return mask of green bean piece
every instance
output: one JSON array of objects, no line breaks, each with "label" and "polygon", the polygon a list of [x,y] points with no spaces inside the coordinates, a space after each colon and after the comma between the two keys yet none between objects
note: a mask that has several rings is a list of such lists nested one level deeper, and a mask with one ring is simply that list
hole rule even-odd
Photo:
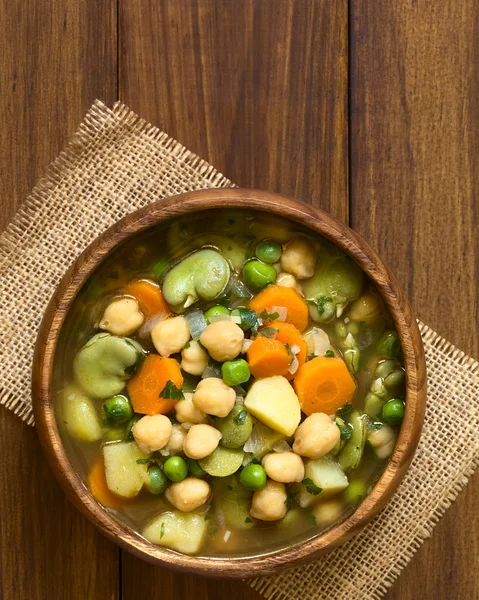
[{"label": "green bean piece", "polygon": [[365,413],[372,419],[379,419],[381,416],[383,407],[386,401],[384,398],[382,398],[371,392],[366,395],[365,402]]},{"label": "green bean piece", "polygon": [[253,422],[252,418],[246,409],[241,405],[235,405],[229,414],[223,418],[219,418],[215,420],[215,427],[219,430],[222,435],[220,444],[227,448],[239,448],[243,446],[249,438],[252,432],[253,426]]},{"label": "green bean piece", "polygon": [[375,370],[375,376],[381,378],[385,379],[388,375],[394,371],[396,367],[396,362],[393,360],[381,360]]},{"label": "green bean piece", "polygon": [[210,323],[210,318],[222,315],[226,315],[225,316],[230,314],[228,309],[224,306],[220,305],[216,305],[207,310],[204,314],[205,320],[206,318],[207,323]]},{"label": "green bean piece", "polygon": [[247,287],[254,291],[259,291],[268,285],[274,283],[276,279],[276,272],[273,267],[256,259],[252,259],[245,264],[243,270],[243,278]]},{"label": "green bean piece", "polygon": [[383,418],[388,424],[393,425],[399,424],[403,419],[405,410],[404,403],[399,399],[391,399],[383,406],[382,413]]},{"label": "green bean piece", "polygon": [[178,456],[172,456],[166,460],[163,466],[164,473],[169,480],[175,482],[179,482],[185,479],[188,473],[188,469],[187,464],[183,458]]},{"label": "green bean piece", "polygon": [[225,477],[234,473],[240,468],[244,457],[244,453],[242,449],[231,449],[219,446],[207,457],[199,461],[200,466],[210,475],[214,477]]},{"label": "green bean piece", "polygon": [[155,464],[148,469],[146,485],[147,490],[151,493],[155,495],[159,495],[166,489],[168,481],[165,475],[160,467]]},{"label": "green bean piece", "polygon": [[129,399],[125,396],[121,395],[116,395],[104,402],[103,409],[105,415],[105,419],[108,425],[117,425],[125,423],[131,419],[133,412]]},{"label": "green bean piece", "polygon": [[397,388],[399,386],[403,383],[405,378],[405,372],[401,369],[397,369],[389,374],[384,380],[384,385],[389,389]]},{"label": "green bean piece", "polygon": [[367,435],[367,420],[365,415],[360,415],[359,412],[354,410],[350,416],[350,423],[353,429],[351,436],[338,456],[339,463],[343,471],[355,470],[359,465],[362,458]]},{"label": "green bean piece", "polygon": [[282,249],[281,244],[274,240],[270,239],[268,240],[264,240],[257,246],[256,251],[256,257],[261,261],[268,264],[272,264],[277,262],[281,258]]},{"label": "green bean piece", "polygon": [[168,271],[163,281],[162,291],[165,299],[175,312],[182,312],[199,300],[207,302],[214,300],[222,294],[228,283],[230,276],[230,268],[227,262],[221,254],[215,250],[208,248],[193,252]]},{"label": "green bean piece", "polygon": [[377,350],[380,355],[385,358],[389,358],[394,359],[398,357],[400,350],[400,344],[398,335],[396,331],[386,330],[382,335],[378,342],[377,346]]}]

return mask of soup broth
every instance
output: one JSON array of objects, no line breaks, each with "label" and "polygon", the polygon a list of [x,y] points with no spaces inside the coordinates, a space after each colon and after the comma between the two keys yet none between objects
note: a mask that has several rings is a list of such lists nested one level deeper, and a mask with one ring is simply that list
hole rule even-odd
[{"label": "soup broth", "polygon": [[154,543],[180,552],[208,556],[239,556],[261,554],[319,534],[352,513],[375,485],[394,449],[404,410],[405,388],[401,350],[393,320],[375,286],[349,257],[326,239],[285,219],[257,212],[227,210],[202,212],[175,219],[136,236],[105,259],[76,297],[63,326],[55,357],[54,382],[56,419],[71,462],[91,492],[111,515]]}]

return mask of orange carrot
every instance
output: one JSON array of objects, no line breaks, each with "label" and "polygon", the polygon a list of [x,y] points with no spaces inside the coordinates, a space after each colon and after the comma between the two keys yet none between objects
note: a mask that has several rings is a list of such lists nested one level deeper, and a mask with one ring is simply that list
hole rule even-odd
[{"label": "orange carrot", "polygon": [[319,356],[304,364],[299,370],[294,380],[294,387],[299,399],[302,411],[307,415],[317,412],[322,412],[328,414],[333,414],[340,408],[352,400],[356,390],[356,385],[345,364],[341,358],[332,358]]},{"label": "orange carrot", "polygon": [[290,354],[283,343],[274,339],[263,337],[259,335],[248,349],[247,354],[248,363],[252,374],[255,378],[260,378],[278,375],[285,376],[291,363],[292,358]]},{"label": "orange carrot", "polygon": [[96,500],[106,507],[118,508],[129,501],[126,499],[122,498],[110,490],[107,485],[105,471],[103,454],[101,452],[96,458],[87,478],[88,483],[91,493]]},{"label": "orange carrot", "polygon": [[305,363],[307,355],[307,344],[303,339],[298,329],[293,325],[289,323],[277,321],[272,321],[267,326],[279,330],[274,338],[284,344],[288,344],[291,349],[293,346],[297,346],[301,349],[296,355],[298,362],[298,370],[293,374],[288,372],[285,376],[289,380],[293,379],[298,372],[300,367]]},{"label": "orange carrot", "polygon": [[170,314],[170,309],[163,297],[160,287],[154,283],[148,280],[136,280],[128,283],[124,289],[124,292],[136,298],[145,317],[149,318],[155,314],[164,313]]},{"label": "orange carrot", "polygon": [[181,389],[183,382],[183,377],[178,363],[175,359],[163,357],[155,354],[150,354],[145,360],[141,366],[137,374],[128,381],[127,388],[133,408],[136,413],[151,415],[158,414],[167,414],[174,406],[177,400],[171,400],[158,397],[165,387],[168,381],[172,381],[177,388]]},{"label": "orange carrot", "polygon": [[290,323],[296,327],[299,331],[303,331],[307,325],[308,321],[308,308],[304,299],[292,288],[274,285],[270,285],[264,289],[250,301],[249,307],[259,315],[265,310],[269,313],[274,312],[273,307],[278,306],[287,308],[286,322]]}]

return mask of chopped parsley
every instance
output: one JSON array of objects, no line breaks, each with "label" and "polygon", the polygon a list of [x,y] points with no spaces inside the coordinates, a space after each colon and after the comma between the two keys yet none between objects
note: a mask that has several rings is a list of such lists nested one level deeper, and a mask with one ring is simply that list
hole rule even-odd
[{"label": "chopped parsley", "polygon": [[339,408],[336,412],[337,415],[342,416],[346,415],[350,413],[352,409],[352,405],[348,403],[343,406],[344,407]]},{"label": "chopped parsley", "polygon": [[311,509],[307,510],[306,511],[307,519],[310,524],[312,525],[316,525],[317,523],[316,519]]},{"label": "chopped parsley", "polygon": [[325,353],[325,357],[331,358],[335,357],[335,355],[334,351],[330,350],[327,350]]},{"label": "chopped parsley", "polygon": [[317,495],[321,493],[323,489],[315,485],[311,478],[304,478],[301,483],[305,486],[307,491],[311,494],[313,495]]},{"label": "chopped parsley", "polygon": [[152,456],[145,458],[141,458],[136,460],[136,464],[142,465],[147,464],[148,464],[153,461],[152,460],[153,456]]},{"label": "chopped parsley", "polygon": [[253,521],[250,517],[246,517],[244,522],[247,523],[252,523]]},{"label": "chopped parsley", "polygon": [[204,521],[207,521],[211,519],[211,516],[207,515],[204,517]]},{"label": "chopped parsley", "polygon": [[274,338],[278,332],[279,330],[276,328],[268,327],[263,328],[259,333],[260,336],[268,338]]},{"label": "chopped parsley", "polygon": [[238,425],[243,425],[245,422],[248,415],[247,411],[246,410],[242,410],[233,418],[234,422]]},{"label": "chopped parsley", "polygon": [[296,497],[297,496],[299,492],[288,492],[286,498],[285,503],[287,510],[289,510],[294,506]]},{"label": "chopped parsley", "polygon": [[340,439],[343,440],[348,440],[351,438],[352,432],[352,428],[346,424],[337,422],[336,423],[340,431]]},{"label": "chopped parsley", "polygon": [[230,253],[233,249],[231,245],[230,246],[229,245],[227,249]]},{"label": "chopped parsley", "polygon": [[288,343],[286,343],[284,344],[287,351],[289,355],[292,355],[293,354],[291,348],[290,344]]},{"label": "chopped parsley", "polygon": [[173,425],[178,423],[178,421],[176,419],[174,414],[173,413],[169,413],[166,415],[172,424]]},{"label": "chopped parsley", "polygon": [[307,356],[307,358],[308,362],[310,360],[312,360],[317,357],[316,356],[314,353]]},{"label": "chopped parsley", "polygon": [[185,398],[183,392],[179,389],[176,386],[171,380],[168,380],[165,386],[159,395],[159,398],[174,400],[184,400]]},{"label": "chopped parsley", "polygon": [[318,311],[318,312],[321,316],[325,311],[325,304],[333,301],[331,297],[327,296],[324,296],[320,295],[316,300],[307,300],[307,303],[313,306],[315,306]]},{"label": "chopped parsley", "polygon": [[260,313],[260,318],[264,321],[270,320],[274,320],[278,319],[279,315],[279,313],[278,312],[274,312],[270,313],[265,309]]},{"label": "chopped parsley", "polygon": [[190,341],[187,341],[183,348],[183,349],[187,349],[190,348],[191,344]]}]

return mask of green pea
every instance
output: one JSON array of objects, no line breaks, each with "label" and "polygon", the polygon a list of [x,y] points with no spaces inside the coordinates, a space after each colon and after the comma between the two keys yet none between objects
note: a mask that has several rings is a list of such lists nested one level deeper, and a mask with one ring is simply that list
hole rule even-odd
[{"label": "green pea", "polygon": [[189,458],[186,458],[186,462],[188,467],[188,473],[193,477],[200,478],[205,477],[206,473],[199,464],[197,460]]},{"label": "green pea", "polygon": [[146,482],[146,486],[149,492],[156,495],[160,494],[166,489],[167,483],[167,479],[160,467],[155,465],[156,466],[151,466],[148,470],[148,478]]},{"label": "green pea", "polygon": [[385,331],[379,340],[377,346],[378,353],[382,356],[386,358],[395,358],[398,356],[400,349],[400,344],[398,334],[394,331],[389,330]]},{"label": "green pea", "polygon": [[228,448],[239,448],[244,445],[251,435],[253,427],[253,422],[252,418],[246,409],[240,405],[235,405],[231,411],[226,417],[215,420],[215,427],[219,430],[222,435],[220,445]]},{"label": "green pea", "polygon": [[266,473],[264,469],[261,465],[254,464],[250,464],[244,468],[241,472],[240,477],[240,481],[243,486],[247,489],[253,491],[257,491],[262,489],[265,487],[267,480]]},{"label": "green pea", "polygon": [[133,416],[133,411],[129,399],[122,395],[117,395],[107,399],[103,405],[103,410],[105,414],[105,418],[108,425],[118,425],[126,422]]},{"label": "green pea", "polygon": [[168,479],[174,482],[179,482],[185,479],[188,473],[188,468],[186,463],[184,459],[178,456],[172,456],[165,461],[163,468],[164,473]]},{"label": "green pea", "polygon": [[213,317],[223,315],[229,315],[229,309],[224,306],[220,305],[216,305],[207,310],[204,314],[205,319],[209,324],[210,320],[209,322],[210,317]]},{"label": "green pea", "polygon": [[131,441],[135,440],[133,435],[132,430],[135,424],[141,419],[143,415],[138,414],[134,414],[131,418],[128,424],[126,429],[125,442]]},{"label": "green pea", "polygon": [[231,313],[231,317],[240,317],[241,321],[238,325],[245,331],[254,327],[257,326],[258,318],[256,312],[250,309],[244,307],[240,307],[235,309]]},{"label": "green pea", "polygon": [[387,423],[392,425],[400,423],[403,419],[405,410],[404,404],[401,400],[397,399],[392,399],[387,402],[384,406],[382,410],[382,417]]},{"label": "green pea", "polygon": [[230,386],[239,385],[248,381],[250,377],[250,369],[248,363],[243,359],[232,360],[224,362],[221,367],[222,377],[225,383]]},{"label": "green pea", "polygon": [[270,239],[268,240],[264,240],[257,246],[255,254],[257,258],[265,263],[271,264],[275,263],[279,260],[281,256],[282,248],[280,244],[274,240]]},{"label": "green pea", "polygon": [[245,283],[251,290],[258,291],[270,284],[274,283],[276,279],[276,271],[272,266],[264,263],[256,259],[252,259],[246,263],[243,269],[243,278]]},{"label": "green pea", "polygon": [[360,480],[352,480],[349,484],[344,493],[345,499],[348,503],[356,504],[362,501],[367,494],[367,486],[365,482]]}]

